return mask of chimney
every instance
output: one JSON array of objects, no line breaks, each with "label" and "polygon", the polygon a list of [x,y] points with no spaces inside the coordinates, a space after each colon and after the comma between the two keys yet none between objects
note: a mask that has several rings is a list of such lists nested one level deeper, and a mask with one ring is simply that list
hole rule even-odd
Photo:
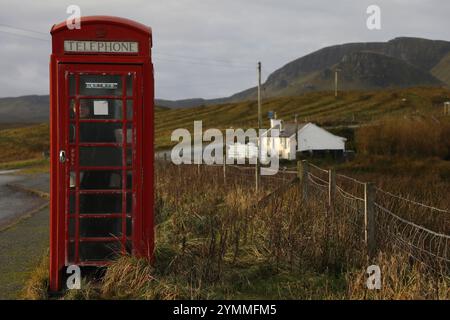
[{"label": "chimney", "polygon": [[270,128],[274,128],[275,126],[279,125],[280,129],[281,132],[282,124],[282,120],[280,119],[270,119]]}]

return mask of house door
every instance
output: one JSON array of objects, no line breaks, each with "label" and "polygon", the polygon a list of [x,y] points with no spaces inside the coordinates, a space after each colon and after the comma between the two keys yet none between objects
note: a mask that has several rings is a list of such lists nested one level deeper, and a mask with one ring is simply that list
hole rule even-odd
[{"label": "house door", "polygon": [[104,265],[119,254],[131,253],[141,230],[141,197],[142,175],[141,146],[142,116],[141,67],[134,65],[103,65],[61,64],[58,70],[60,82],[63,86],[60,91],[58,113],[59,120],[58,135],[59,156],[58,177],[58,218],[59,232],[58,237],[65,240],[64,252],[60,252],[60,257],[65,260],[65,265]]}]

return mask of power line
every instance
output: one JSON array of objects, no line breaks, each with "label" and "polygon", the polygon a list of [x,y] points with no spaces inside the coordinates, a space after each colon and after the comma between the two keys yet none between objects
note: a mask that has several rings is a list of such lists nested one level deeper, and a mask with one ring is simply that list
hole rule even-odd
[{"label": "power line", "polygon": [[182,83],[177,84],[165,85],[157,85],[162,88],[167,88],[186,87],[202,87],[221,86],[228,85],[237,83],[234,81],[232,82],[227,82],[207,83],[190,83],[186,84]]},{"label": "power line", "polygon": [[50,39],[45,39],[36,37],[29,35],[24,34],[20,34],[3,30],[0,29],[0,32],[11,35],[19,37],[24,37],[37,40],[48,42],[50,42]]},{"label": "power line", "polygon": [[5,27],[22,31],[34,33],[43,35],[48,36],[49,36],[49,33],[46,33],[29,29],[22,28],[16,27],[9,25],[0,23],[0,27],[1,26]]},{"label": "power line", "polygon": [[[164,61],[169,62],[182,63],[190,65],[198,65],[202,66],[219,67],[232,68],[243,69],[253,69],[252,67],[248,66],[239,65],[227,64],[209,63],[205,63],[194,61],[188,61],[172,59],[163,58],[159,57],[155,57],[155,60]],[[207,58],[203,60],[207,61]]]},{"label": "power line", "polygon": [[216,62],[226,64],[232,64],[238,66],[247,67],[251,67],[251,65],[255,62],[249,62],[245,64],[237,63],[234,62],[229,60],[223,59],[214,59],[208,58],[206,59],[201,57],[195,56],[183,55],[173,54],[165,52],[154,50],[154,54],[159,55],[178,58],[191,60],[196,61],[201,61],[199,62],[207,61]]},{"label": "power line", "polygon": [[[204,58],[185,55],[181,55],[164,52],[154,52],[155,60],[171,62],[205,66],[214,67],[236,68],[245,69],[253,69],[251,65],[239,64],[225,60],[219,59]],[[51,39],[46,38],[37,37],[33,35],[44,35],[47,37],[50,35],[47,33],[41,32],[14,26],[6,24],[0,24],[0,32],[20,37],[24,37],[37,40],[49,42]],[[178,58],[180,59],[174,59],[157,57],[158,55],[163,56]]]},{"label": "power line", "polygon": [[[40,32],[22,28],[19,28],[4,24],[0,24],[0,32],[13,35],[16,36],[20,36],[43,41],[50,41],[49,37],[48,39],[49,34],[47,34]],[[34,35],[44,35],[48,38],[37,37]]]}]

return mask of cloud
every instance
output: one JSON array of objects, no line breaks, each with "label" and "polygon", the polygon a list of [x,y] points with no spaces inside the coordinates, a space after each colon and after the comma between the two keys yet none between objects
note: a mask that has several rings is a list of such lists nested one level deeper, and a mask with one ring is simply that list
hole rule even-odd
[{"label": "cloud", "polygon": [[[448,0],[414,1],[398,0],[344,0],[340,1],[256,0],[241,1],[235,0],[171,0],[159,1],[155,0],[65,1],[54,0],[44,1],[25,0],[12,2],[5,0],[0,0],[0,24],[37,31],[36,37],[49,39],[48,32],[53,24],[65,20],[67,5],[79,4],[83,15],[113,15],[127,17],[151,26],[154,33],[154,54],[156,93],[157,97],[173,99],[197,97],[209,98],[226,96],[256,84],[256,62],[262,60],[264,77],[290,61],[324,46],[354,41],[385,41],[398,36],[414,36],[448,40],[448,31],[450,24],[446,15],[450,10],[450,4]],[[48,94],[48,60],[51,49],[50,42],[0,32],[1,55],[0,64],[0,96],[12,96],[28,94]],[[382,31],[369,31],[366,27],[366,9],[371,3],[381,6]]]}]

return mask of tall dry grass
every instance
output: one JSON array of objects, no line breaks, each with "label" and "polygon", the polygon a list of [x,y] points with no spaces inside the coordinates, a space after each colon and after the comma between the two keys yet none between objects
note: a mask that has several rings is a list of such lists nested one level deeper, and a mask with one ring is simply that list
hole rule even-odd
[{"label": "tall dry grass", "polygon": [[[380,254],[376,261],[383,270],[383,290],[372,292],[366,288],[366,268],[368,264],[363,240],[362,215],[356,215],[354,210],[346,206],[338,206],[332,211],[327,205],[324,190],[309,188],[308,202],[302,201],[302,191],[298,182],[293,182],[291,186],[268,200],[264,206],[254,208],[257,198],[253,192],[251,174],[228,172],[227,185],[223,184],[221,167],[202,167],[199,175],[195,166],[181,168],[160,163],[157,168],[157,239],[155,264],[151,267],[148,263],[132,258],[120,259],[109,268],[103,282],[101,291],[104,297],[122,297],[144,299],[199,299],[232,298],[318,299],[447,299],[450,295],[448,277],[431,273],[402,253],[387,245],[380,246]],[[264,195],[274,190],[289,179],[277,180],[263,180]]]},{"label": "tall dry grass", "polygon": [[[382,268],[382,289],[375,292],[368,290],[365,283],[367,262],[365,249],[362,216],[348,206],[340,205],[333,210],[327,206],[326,191],[311,187],[308,191],[308,201],[303,201],[303,191],[298,181],[292,181],[290,186],[265,199],[264,205],[256,206],[257,200],[291,180],[292,177],[267,177],[262,180],[262,193],[256,197],[253,187],[253,171],[234,171],[229,167],[225,185],[221,167],[202,166],[199,173],[196,165],[179,167],[164,163],[156,163],[156,187],[155,200],[156,238],[155,261],[153,265],[145,260],[127,256],[121,258],[111,264],[100,282],[83,283],[84,289],[79,292],[69,292],[64,298],[71,299],[323,299],[450,299],[448,277],[431,273],[405,255],[388,245],[380,246],[380,254],[375,262]],[[360,192],[357,187],[352,192]]]},{"label": "tall dry grass", "polygon": [[420,117],[409,117],[407,118],[391,118],[380,121],[378,124],[374,125],[360,127],[356,133],[356,143],[358,151],[363,154],[370,155],[405,156],[416,158],[434,157],[438,157],[442,159],[450,159],[450,121],[444,118],[440,119]]}]

